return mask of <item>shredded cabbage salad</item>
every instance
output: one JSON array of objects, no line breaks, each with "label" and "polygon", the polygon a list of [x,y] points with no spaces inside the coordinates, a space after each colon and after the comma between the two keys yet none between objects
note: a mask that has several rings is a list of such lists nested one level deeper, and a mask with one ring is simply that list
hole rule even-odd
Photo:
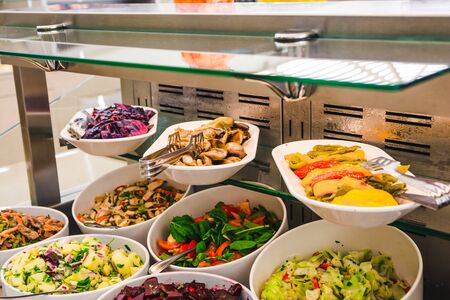
[{"label": "shredded cabbage salad", "polygon": [[352,300],[361,300],[365,299],[376,300],[386,299],[393,300],[401,299],[409,289],[408,283],[398,278],[394,270],[392,259],[388,256],[380,254],[375,255],[369,250],[349,251],[346,255],[327,249],[314,253],[311,258],[304,260],[298,257],[291,258],[275,271],[265,284],[260,299],[275,300],[287,299],[292,300],[335,300],[339,299]]}]

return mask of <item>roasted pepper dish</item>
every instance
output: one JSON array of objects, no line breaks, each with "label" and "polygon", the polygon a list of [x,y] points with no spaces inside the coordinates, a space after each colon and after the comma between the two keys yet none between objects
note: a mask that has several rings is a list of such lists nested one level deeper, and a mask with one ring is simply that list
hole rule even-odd
[{"label": "roasted pepper dish", "polygon": [[390,206],[399,205],[394,197],[406,190],[406,185],[400,182],[394,177],[388,174],[379,173],[375,174],[370,172],[361,166],[362,162],[366,161],[365,153],[357,146],[347,147],[339,145],[315,145],[312,150],[305,154],[299,153],[288,154],[284,157],[288,162],[290,168],[296,176],[300,178],[302,187],[305,189],[306,196],[313,199],[339,205],[362,206]]},{"label": "roasted pepper dish", "polygon": [[78,214],[77,218],[84,223],[94,222],[101,225],[125,227],[143,222],[159,215],[170,206],[180,200],[184,196],[184,191],[179,190],[171,186],[165,181],[161,179],[156,179],[152,180],[144,180],[128,185],[123,185],[119,186],[112,191],[96,197],[94,205],[89,212],[82,214]]},{"label": "roasted pepper dish", "polygon": [[178,128],[174,131],[180,133],[181,143],[182,147],[186,146],[189,142],[191,135],[202,132],[204,136],[204,141],[201,153],[190,153],[183,155],[180,159],[172,164],[182,166],[208,166],[222,164],[227,164],[241,161],[247,154],[243,146],[244,142],[250,138],[249,128],[246,124],[235,122],[233,118],[229,117],[220,117],[194,130],[187,130],[182,128]]}]

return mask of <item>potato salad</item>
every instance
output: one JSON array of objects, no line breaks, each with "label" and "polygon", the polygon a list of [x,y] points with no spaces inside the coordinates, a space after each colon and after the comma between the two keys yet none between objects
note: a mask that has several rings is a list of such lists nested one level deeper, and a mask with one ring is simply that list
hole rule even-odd
[{"label": "potato salad", "polygon": [[109,244],[104,244],[94,237],[86,237],[80,242],[74,240],[70,241],[65,240],[54,242],[46,246],[37,246],[15,256],[9,263],[4,274],[6,281],[14,287],[24,292],[38,293],[59,290],[75,290],[82,292],[100,289],[118,283],[134,274],[143,266],[143,262],[139,255],[126,249],[112,249]]}]

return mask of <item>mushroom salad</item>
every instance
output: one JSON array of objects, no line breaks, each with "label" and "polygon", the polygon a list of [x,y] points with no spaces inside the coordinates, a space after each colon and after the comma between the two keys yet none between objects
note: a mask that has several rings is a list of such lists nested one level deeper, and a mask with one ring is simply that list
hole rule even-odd
[{"label": "mushroom salad", "polygon": [[144,180],[128,185],[123,185],[119,186],[112,191],[96,197],[94,205],[89,212],[82,214],[78,214],[77,217],[82,223],[90,223],[94,222],[101,225],[123,227],[140,223],[157,216],[170,206],[182,198],[185,192],[168,185],[167,182],[161,179],[155,179],[153,180]]},{"label": "mushroom salad", "polygon": [[175,130],[180,134],[182,148],[189,143],[190,136],[203,131],[204,138],[203,151],[199,154],[189,153],[184,155],[173,164],[180,166],[207,166],[221,164],[227,164],[241,161],[247,155],[242,144],[250,138],[249,128],[246,124],[235,122],[233,118],[229,117],[219,117],[204,125],[194,130],[188,130],[180,128]]}]

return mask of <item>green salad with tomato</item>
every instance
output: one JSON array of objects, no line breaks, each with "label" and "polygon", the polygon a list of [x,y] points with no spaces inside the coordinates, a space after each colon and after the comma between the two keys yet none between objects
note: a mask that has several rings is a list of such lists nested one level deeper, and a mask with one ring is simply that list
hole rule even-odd
[{"label": "green salad with tomato", "polygon": [[173,255],[195,247],[196,249],[178,260],[173,264],[184,267],[205,267],[223,264],[240,258],[258,249],[274,236],[281,224],[275,213],[260,205],[252,208],[247,200],[237,205],[226,204],[220,201],[214,209],[201,216],[193,217],[186,215],[174,217],[169,225],[169,235],[166,240],[159,240],[158,244],[162,251],[159,258],[166,259]]}]

